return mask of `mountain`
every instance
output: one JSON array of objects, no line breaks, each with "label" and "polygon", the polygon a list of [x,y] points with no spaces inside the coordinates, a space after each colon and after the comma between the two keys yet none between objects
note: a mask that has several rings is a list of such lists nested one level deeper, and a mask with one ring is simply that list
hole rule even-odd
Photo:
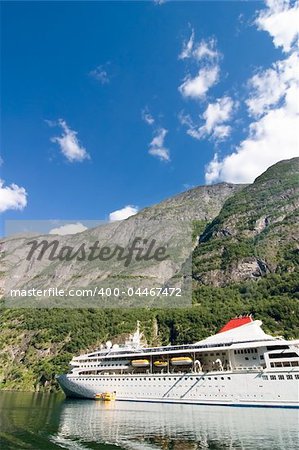
[{"label": "mountain", "polygon": [[298,267],[299,237],[298,219],[299,203],[299,157],[287,161],[283,161],[271,167],[252,184],[237,192],[225,202],[220,212],[205,229],[194,252],[193,259],[194,267],[193,271],[194,277],[199,283],[216,286],[223,286],[235,282],[259,278],[267,274],[273,273],[294,272]]},{"label": "mountain", "polygon": [[[244,185],[235,185],[223,183],[213,186],[203,186],[192,189],[144,210],[122,222],[115,222],[102,225],[75,235],[61,236],[45,235],[27,236],[13,236],[3,240],[0,244],[2,251],[0,249],[1,270],[0,287],[7,292],[11,289],[37,288],[46,289],[54,286],[58,288],[79,287],[89,287],[93,288],[101,282],[101,286],[108,286],[112,284],[116,276],[130,277],[130,286],[137,277],[143,276],[143,287],[151,287],[163,285],[171,280],[189,258],[193,247],[191,240],[193,222],[200,224],[201,229],[219,213],[224,202],[232,195],[243,189]],[[71,261],[67,259],[59,262],[48,258],[51,249],[46,253],[46,257],[38,258],[39,250],[33,254],[31,258],[27,258],[31,247],[30,243],[36,239],[41,242],[45,239],[51,242],[56,240],[59,249],[71,247],[78,250],[83,244],[87,250],[93,243],[98,242],[99,247],[119,245],[125,248],[129,247],[137,236],[149,241],[153,239],[162,246],[175,247],[175,256],[169,260],[158,262],[154,260],[146,264],[132,264],[125,269],[123,262],[114,260],[109,263],[96,260],[91,261],[87,258],[79,263],[76,259]],[[28,305],[29,298],[23,300],[24,307]]]},{"label": "mountain", "polygon": [[[96,239],[102,242],[116,237],[126,245],[138,227],[143,226],[142,231],[168,243],[179,227],[192,225],[192,246],[184,249],[184,242],[180,243],[177,255],[180,267],[189,259],[192,250],[192,264],[193,306],[178,308],[163,308],[157,303],[155,308],[99,309],[86,308],[82,300],[82,308],[20,309],[0,309],[0,387],[5,389],[46,390],[57,389],[54,375],[67,369],[68,363],[73,354],[96,348],[111,337],[116,342],[123,341],[139,319],[148,343],[156,345],[160,344],[193,342],[215,332],[230,318],[237,314],[252,313],[264,322],[265,330],[274,334],[282,334],[286,337],[296,337],[299,324],[298,254],[299,158],[286,161],[281,161],[270,168],[250,185],[234,185],[223,183],[212,186],[197,187],[141,211],[136,215],[122,222],[108,224],[73,236],[54,236],[65,246],[75,238],[78,244]],[[116,273],[104,273],[102,267],[87,261],[81,266],[78,274],[75,265],[65,262],[57,266],[53,261],[24,261],[26,243],[33,237],[17,236],[4,239],[1,243],[1,278],[10,286],[24,286],[33,282],[39,285],[93,285],[99,277],[108,279]],[[174,267],[154,263],[145,270],[167,284],[172,280]],[[129,275],[134,279],[134,272]]]},{"label": "mountain", "polygon": [[219,183],[211,186],[201,186],[193,188],[163,201],[156,205],[143,209],[138,215],[143,218],[146,219],[160,218],[170,220],[177,219],[178,217],[186,221],[191,220],[191,221],[195,220],[209,222],[216,216],[218,215],[225,201],[239,191],[248,185],[242,184]]}]

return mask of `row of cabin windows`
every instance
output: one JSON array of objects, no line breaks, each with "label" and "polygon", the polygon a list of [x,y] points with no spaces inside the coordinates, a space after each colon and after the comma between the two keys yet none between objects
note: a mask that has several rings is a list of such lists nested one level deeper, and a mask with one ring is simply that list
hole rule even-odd
[{"label": "row of cabin windows", "polygon": [[[107,364],[101,364],[101,367],[106,367],[115,366],[118,367],[116,366],[121,366],[124,364],[118,363],[111,363]],[[94,367],[95,363],[94,364],[82,365],[82,367]]]},{"label": "row of cabin windows", "polygon": [[[285,380],[283,379],[289,380],[293,380],[294,378],[299,380],[299,374],[295,374],[294,376],[289,374],[290,375],[283,376],[285,375],[273,375],[267,376],[269,375],[264,375],[262,376],[263,380]],[[99,378],[83,378],[79,377],[81,378],[75,378],[75,380],[84,381],[110,381],[110,380]],[[137,381],[138,379],[139,378],[133,379],[127,378],[121,379],[123,378],[116,378],[118,379],[114,379],[114,381],[121,381],[126,380]],[[219,377],[219,379],[224,380],[226,379],[231,380],[231,377]],[[143,380],[141,381],[147,380],[151,381],[151,379],[149,378],[141,378],[138,380]],[[207,377],[207,378],[203,378],[204,382],[206,379],[208,380],[212,380],[212,377]],[[161,378],[153,378],[154,381],[161,381]],[[218,380],[218,377],[214,377],[213,376],[214,380]],[[176,377],[171,380],[176,381]],[[200,378],[196,378],[196,380],[200,380]],[[163,378],[163,380],[168,380],[165,378]]]},{"label": "row of cabin windows", "polygon": [[261,377],[265,380],[269,380],[267,379],[273,380],[277,380],[275,379],[282,380],[286,379],[289,380],[293,380],[295,376],[295,379],[299,379],[299,375],[297,374],[294,376],[289,374],[290,375],[283,376],[285,375],[273,375],[267,376],[269,375],[264,375]]},{"label": "row of cabin windows", "polygon": [[255,348],[249,348],[251,349],[246,349],[234,350],[234,354],[244,354],[257,353],[257,349]]},{"label": "row of cabin windows", "polygon": [[286,361],[282,362],[271,362],[270,365],[271,368],[284,367],[298,367],[299,365],[299,361]]},{"label": "row of cabin windows", "polygon": [[[144,381],[161,381],[161,380],[165,381],[169,380],[170,381],[174,381],[181,380],[182,382],[182,378],[176,379],[178,378],[159,378],[153,377],[155,378],[114,378],[113,381],[129,381],[127,380],[135,381],[139,381],[137,380]],[[195,380],[198,381],[202,379],[203,381],[208,380],[218,380],[218,377],[206,377],[198,378],[200,377],[193,378],[195,377],[188,378],[190,377],[186,377],[183,379],[193,381]],[[90,380],[105,381],[109,381],[112,379],[108,378],[80,378],[82,377],[74,379],[79,380],[87,381]],[[226,377],[219,377],[219,379],[223,380],[228,379],[226,380],[231,380],[231,379],[230,375]]]}]

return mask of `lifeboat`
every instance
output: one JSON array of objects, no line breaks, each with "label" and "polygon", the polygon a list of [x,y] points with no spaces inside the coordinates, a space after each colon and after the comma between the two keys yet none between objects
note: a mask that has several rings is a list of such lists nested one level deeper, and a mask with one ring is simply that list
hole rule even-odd
[{"label": "lifeboat", "polygon": [[192,358],[188,357],[175,357],[170,359],[171,363],[174,366],[180,366],[191,365],[193,362]]},{"label": "lifeboat", "polygon": [[167,361],[155,361],[154,364],[155,367],[162,368],[167,367],[168,365]]},{"label": "lifeboat", "polygon": [[103,393],[97,393],[95,396],[95,400],[110,401],[111,401],[115,400],[116,396],[116,393],[114,392],[107,392]]},{"label": "lifeboat", "polygon": [[141,359],[137,360],[133,360],[131,361],[131,365],[134,367],[143,368],[148,367],[150,365],[150,361],[146,359]]}]

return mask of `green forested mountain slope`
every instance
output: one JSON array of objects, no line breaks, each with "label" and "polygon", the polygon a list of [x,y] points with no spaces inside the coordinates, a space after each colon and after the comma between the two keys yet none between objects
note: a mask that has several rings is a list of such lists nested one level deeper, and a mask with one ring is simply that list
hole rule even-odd
[{"label": "green forested mountain slope", "polygon": [[299,209],[299,159],[295,158],[288,161],[283,161],[271,167],[252,184],[239,191],[225,202],[220,212],[206,228],[200,237],[200,241],[193,255],[193,269],[194,277],[199,283],[216,286],[223,286],[235,282],[259,278],[270,273],[290,273],[298,269],[299,241],[298,213]]}]

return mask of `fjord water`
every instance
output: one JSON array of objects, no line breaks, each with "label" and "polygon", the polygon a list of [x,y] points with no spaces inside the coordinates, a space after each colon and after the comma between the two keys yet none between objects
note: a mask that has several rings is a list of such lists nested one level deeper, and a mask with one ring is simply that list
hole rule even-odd
[{"label": "fjord water", "polygon": [[27,449],[48,450],[61,448],[74,450],[93,449],[112,450],[115,446],[132,450],[169,450],[191,450],[200,448],[213,449],[248,449],[252,450],[263,449],[298,449],[298,409],[248,408],[165,404],[126,402],[114,402],[106,403],[89,400],[65,400],[62,395],[33,393],[0,392],[0,400],[1,419],[0,426],[0,448],[4,450]]}]

